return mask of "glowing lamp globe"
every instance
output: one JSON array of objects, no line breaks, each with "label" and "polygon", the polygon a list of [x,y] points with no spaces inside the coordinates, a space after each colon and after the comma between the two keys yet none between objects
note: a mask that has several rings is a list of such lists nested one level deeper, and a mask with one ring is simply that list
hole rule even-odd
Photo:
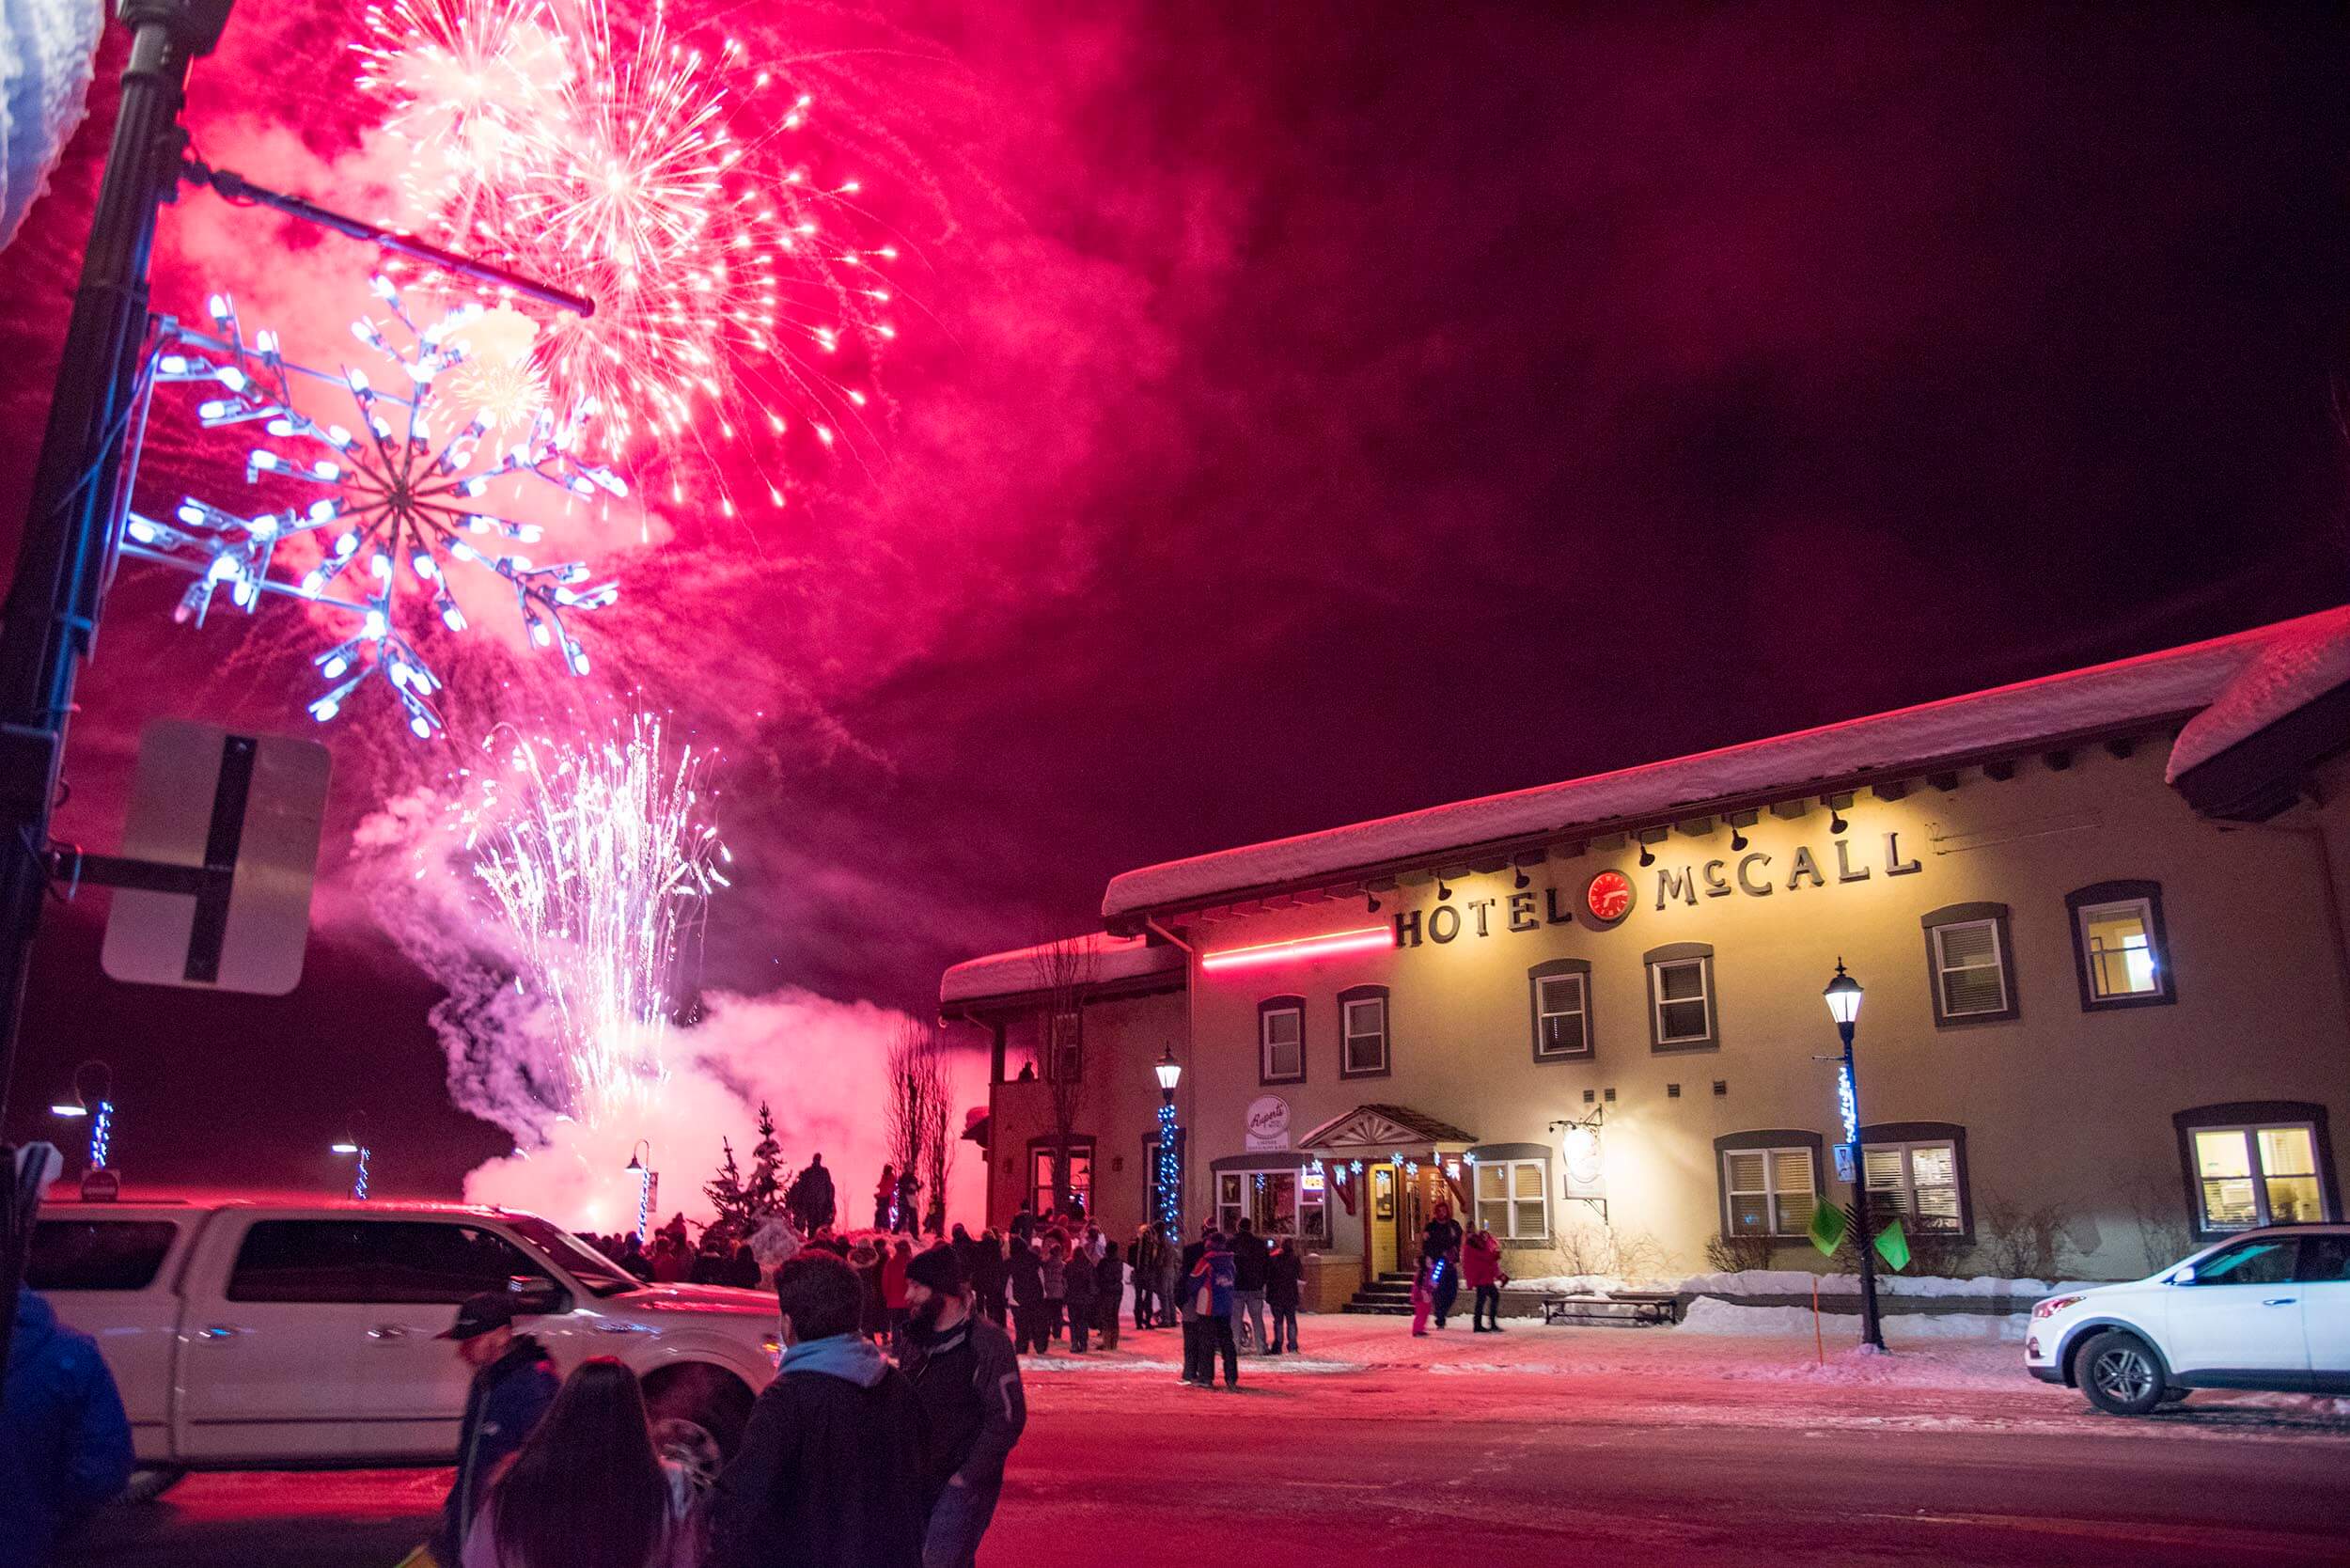
[{"label": "glowing lamp globe", "polygon": [[1172,1057],[1171,1046],[1165,1048],[1161,1061],[1154,1065],[1153,1071],[1162,1090],[1170,1094],[1175,1092],[1183,1068]]},{"label": "glowing lamp globe", "polygon": [[1863,996],[1863,987],[1847,974],[1840,959],[1835,976],[1824,990],[1824,998],[1834,1021],[1841,1027],[1849,1029],[1856,1021]]}]

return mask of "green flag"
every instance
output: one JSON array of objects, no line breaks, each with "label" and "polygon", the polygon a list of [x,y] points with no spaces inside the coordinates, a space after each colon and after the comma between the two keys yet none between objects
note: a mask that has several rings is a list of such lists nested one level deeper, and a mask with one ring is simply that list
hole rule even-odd
[{"label": "green flag", "polygon": [[1809,1236],[1813,1246],[1824,1255],[1833,1256],[1844,1238],[1849,1224],[1842,1207],[1822,1200],[1816,1208],[1809,1226]]},{"label": "green flag", "polygon": [[1911,1253],[1899,1218],[1891,1218],[1874,1235],[1873,1246],[1888,1265],[1897,1272],[1905,1268],[1911,1260]]}]

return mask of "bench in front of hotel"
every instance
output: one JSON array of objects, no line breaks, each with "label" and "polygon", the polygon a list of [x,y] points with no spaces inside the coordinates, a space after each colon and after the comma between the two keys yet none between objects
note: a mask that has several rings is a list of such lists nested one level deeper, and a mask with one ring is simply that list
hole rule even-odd
[{"label": "bench in front of hotel", "polygon": [[1607,1294],[1591,1294],[1544,1297],[1542,1302],[1543,1323],[1552,1324],[1567,1319],[1640,1324],[1678,1324],[1680,1317],[1679,1299],[1675,1294],[1660,1292],[1620,1292]]}]

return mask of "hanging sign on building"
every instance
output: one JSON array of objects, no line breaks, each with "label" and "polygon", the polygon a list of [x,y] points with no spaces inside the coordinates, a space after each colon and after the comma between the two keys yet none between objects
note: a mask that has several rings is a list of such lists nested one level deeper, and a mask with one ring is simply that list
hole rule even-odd
[{"label": "hanging sign on building", "polygon": [[1250,1102],[1246,1113],[1246,1147],[1249,1152],[1288,1150],[1291,1146],[1291,1109],[1287,1101],[1280,1096],[1268,1094]]}]

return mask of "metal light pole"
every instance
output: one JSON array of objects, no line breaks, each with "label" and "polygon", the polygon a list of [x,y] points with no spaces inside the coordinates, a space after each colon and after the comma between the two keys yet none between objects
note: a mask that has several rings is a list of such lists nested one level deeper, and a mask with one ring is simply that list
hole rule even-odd
[{"label": "metal light pole", "polygon": [[364,1116],[355,1118],[352,1132],[330,1146],[330,1152],[341,1156],[355,1156],[356,1161],[352,1194],[352,1200],[365,1202],[368,1195],[370,1148],[367,1143],[365,1120]]},{"label": "metal light pole", "polygon": [[1861,1137],[1854,1043],[1864,988],[1847,974],[1840,956],[1835,976],[1825,988],[1823,996],[1841,1038],[1839,1097],[1848,1155],[1851,1164],[1855,1237],[1858,1251],[1862,1313],[1862,1344],[1874,1351],[1885,1352],[1877,1295],[1872,1238]]},{"label": "metal light pole", "polygon": [[1182,1195],[1181,1147],[1175,1109],[1176,1091],[1183,1069],[1173,1057],[1170,1043],[1164,1050],[1162,1059],[1153,1069],[1162,1092],[1162,1105],[1158,1112],[1157,1185],[1159,1197],[1157,1221],[1172,1228],[1172,1233],[1179,1243],[1182,1237]]},{"label": "metal light pole", "polygon": [[51,1104],[51,1114],[67,1119],[88,1118],[91,1121],[87,1170],[99,1170],[108,1168],[113,1115],[111,1066],[106,1061],[86,1060],[73,1073],[74,1099]]},{"label": "metal light pole", "polygon": [[634,1149],[626,1170],[635,1175],[639,1189],[636,1218],[635,1234],[640,1247],[646,1242],[649,1225],[652,1174],[650,1164],[650,1154],[649,1140],[640,1138]]}]

